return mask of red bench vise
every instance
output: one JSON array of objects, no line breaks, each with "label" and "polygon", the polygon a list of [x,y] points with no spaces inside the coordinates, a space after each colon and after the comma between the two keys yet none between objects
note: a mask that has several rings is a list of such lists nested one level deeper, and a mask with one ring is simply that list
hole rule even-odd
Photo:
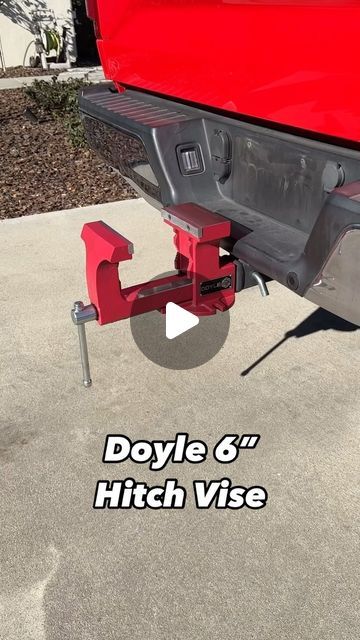
[{"label": "red bench vise", "polygon": [[172,302],[199,316],[208,315],[229,309],[235,301],[235,268],[232,257],[219,255],[220,241],[230,235],[230,222],[222,217],[196,205],[190,203],[167,208],[162,213],[165,222],[174,229],[174,242],[177,252],[175,260],[176,273],[123,289],[119,277],[119,262],[132,259],[133,251],[133,244],[102,221],[88,223],[84,225],[81,236],[84,241],[86,249],[86,273],[88,292],[91,304],[86,306],[81,302],[75,303],[72,312],[72,317],[79,330],[80,347],[83,367],[83,381],[85,386],[91,386],[85,330],[84,323],[96,319],[101,325],[110,323],[155,310],[165,312],[166,304]]}]

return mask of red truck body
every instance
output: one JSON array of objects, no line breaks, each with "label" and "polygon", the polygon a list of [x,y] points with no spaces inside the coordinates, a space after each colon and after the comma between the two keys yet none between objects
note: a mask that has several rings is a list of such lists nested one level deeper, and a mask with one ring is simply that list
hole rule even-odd
[{"label": "red truck body", "polygon": [[259,119],[339,138],[360,141],[360,75],[359,56],[360,2],[345,0],[158,0],[89,0],[88,11],[97,23],[98,47],[106,77],[121,84]]}]

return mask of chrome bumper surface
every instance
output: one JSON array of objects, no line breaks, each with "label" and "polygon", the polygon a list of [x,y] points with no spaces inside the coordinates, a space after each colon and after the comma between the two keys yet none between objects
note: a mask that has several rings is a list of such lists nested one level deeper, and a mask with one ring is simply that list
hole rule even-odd
[{"label": "chrome bumper surface", "polygon": [[360,326],[360,228],[350,228],[344,232],[333,249],[322,269],[305,294],[305,298],[335,314],[340,316],[355,324]]}]

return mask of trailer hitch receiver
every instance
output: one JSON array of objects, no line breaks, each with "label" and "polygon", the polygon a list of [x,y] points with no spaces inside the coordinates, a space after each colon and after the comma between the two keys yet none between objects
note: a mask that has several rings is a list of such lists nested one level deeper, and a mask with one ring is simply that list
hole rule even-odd
[{"label": "trailer hitch receiver", "polygon": [[90,380],[84,323],[95,318],[100,325],[111,323],[155,310],[165,312],[167,302],[173,302],[199,316],[211,315],[229,309],[235,301],[235,268],[232,257],[219,255],[220,241],[230,235],[230,222],[221,216],[191,203],[165,208],[162,214],[165,222],[173,228],[176,253],[174,274],[123,289],[119,277],[119,263],[127,260],[131,260],[134,252],[132,243],[102,221],[88,223],[84,225],[81,236],[84,241],[86,249],[86,276],[90,305],[74,307],[72,314],[73,320],[81,332],[80,345],[84,372],[84,353],[86,357],[84,379]]}]

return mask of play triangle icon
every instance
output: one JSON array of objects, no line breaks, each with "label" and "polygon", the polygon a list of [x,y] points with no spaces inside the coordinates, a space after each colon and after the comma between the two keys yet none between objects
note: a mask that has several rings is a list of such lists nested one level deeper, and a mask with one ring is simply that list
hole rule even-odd
[{"label": "play triangle icon", "polygon": [[184,309],[175,303],[170,302],[166,304],[166,337],[171,340],[194,327],[199,323],[199,318],[195,315]]}]

